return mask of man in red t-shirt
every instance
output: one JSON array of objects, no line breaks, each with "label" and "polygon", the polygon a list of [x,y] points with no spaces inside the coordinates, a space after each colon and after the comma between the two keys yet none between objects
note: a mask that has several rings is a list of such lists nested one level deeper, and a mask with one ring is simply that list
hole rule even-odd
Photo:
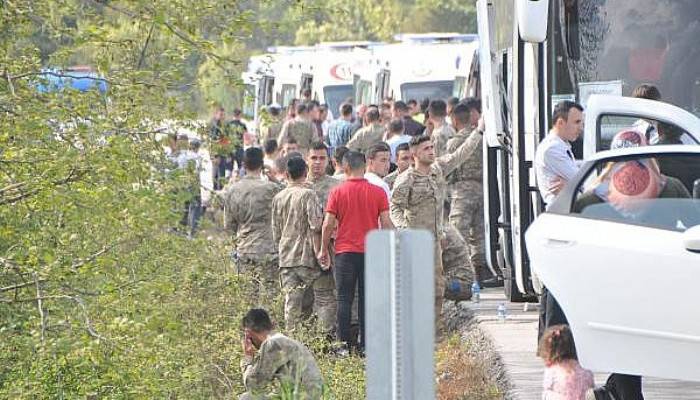
[{"label": "man in red t-shirt", "polygon": [[390,217],[387,196],[381,188],[368,182],[364,177],[366,164],[364,154],[354,151],[350,151],[343,156],[342,166],[346,177],[345,182],[332,190],[327,201],[326,212],[322,230],[322,243],[318,258],[323,268],[330,268],[328,247],[332,234],[336,229],[334,274],[337,294],[337,323],[338,339],[348,346],[352,345],[350,327],[351,311],[356,284],[358,288],[358,301],[360,329],[360,343],[359,348],[363,348],[365,343],[364,303],[364,267],[365,237],[373,229],[394,229]]}]

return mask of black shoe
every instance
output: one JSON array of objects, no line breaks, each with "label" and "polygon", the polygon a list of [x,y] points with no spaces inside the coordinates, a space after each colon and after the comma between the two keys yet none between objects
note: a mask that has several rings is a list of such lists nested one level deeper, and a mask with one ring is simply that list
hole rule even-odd
[{"label": "black shoe", "polygon": [[609,391],[606,386],[600,386],[602,387],[595,388],[593,392],[595,397],[595,400],[616,400],[614,396]]}]

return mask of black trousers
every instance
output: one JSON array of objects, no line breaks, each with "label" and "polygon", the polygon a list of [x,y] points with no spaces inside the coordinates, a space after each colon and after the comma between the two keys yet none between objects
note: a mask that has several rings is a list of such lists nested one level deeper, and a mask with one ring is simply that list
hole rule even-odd
[{"label": "black trousers", "polygon": [[365,342],[364,288],[364,272],[365,264],[364,253],[340,253],[335,256],[334,276],[336,287],[338,339],[343,342],[351,346],[357,345],[355,344],[351,334],[351,312],[356,286],[358,290],[358,316],[360,328],[360,339],[359,348],[364,348]]},{"label": "black trousers", "polygon": [[620,374],[611,374],[605,385],[609,392],[610,392],[614,395],[616,400],[644,400],[642,389],[642,378],[639,376]]},{"label": "black trousers", "polygon": [[547,289],[546,287],[543,287],[543,292],[540,299],[538,335],[538,343],[546,329],[552,326],[562,324],[568,324],[565,314],[554,297]]}]

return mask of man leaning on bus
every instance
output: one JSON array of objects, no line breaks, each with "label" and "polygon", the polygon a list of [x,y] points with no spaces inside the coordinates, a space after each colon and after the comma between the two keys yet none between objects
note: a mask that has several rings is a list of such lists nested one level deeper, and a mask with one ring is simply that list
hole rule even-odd
[{"label": "man leaning on bus", "polygon": [[[583,123],[583,108],[580,104],[570,101],[562,101],[554,107],[552,122],[553,126],[547,136],[540,143],[535,154],[535,168],[538,188],[547,206],[551,205],[565,184],[575,176],[578,171],[578,167],[575,161],[571,147],[571,143],[578,139],[582,131]],[[566,318],[555,298],[551,295],[545,286],[541,298],[538,340],[547,327],[559,324],[567,324]]]}]

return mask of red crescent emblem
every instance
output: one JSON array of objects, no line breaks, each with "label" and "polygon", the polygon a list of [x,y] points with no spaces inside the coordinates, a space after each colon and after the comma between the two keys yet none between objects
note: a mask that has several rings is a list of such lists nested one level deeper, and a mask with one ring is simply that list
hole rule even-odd
[{"label": "red crescent emblem", "polygon": [[330,72],[331,76],[335,79],[345,81],[350,80],[352,73],[349,65],[344,63],[342,64],[337,64],[330,68]]}]

